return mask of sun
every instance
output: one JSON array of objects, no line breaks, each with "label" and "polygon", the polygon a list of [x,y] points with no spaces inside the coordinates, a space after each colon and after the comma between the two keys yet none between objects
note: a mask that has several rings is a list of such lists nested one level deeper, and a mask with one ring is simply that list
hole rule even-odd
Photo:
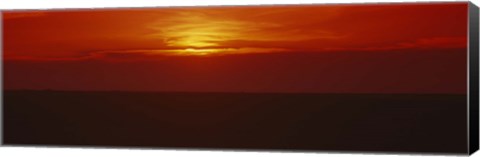
[{"label": "sun", "polygon": [[199,51],[193,48],[188,48],[186,49],[185,50],[185,51],[192,52]]},{"label": "sun", "polygon": [[183,53],[185,55],[190,55],[203,56],[208,55],[215,54],[219,52],[221,52],[217,49],[205,49],[191,48],[187,48],[185,49],[180,53]]},{"label": "sun", "polygon": [[187,48],[186,50],[185,48],[185,52],[187,52],[193,55],[205,55],[209,54],[204,51],[205,50],[191,48]]}]

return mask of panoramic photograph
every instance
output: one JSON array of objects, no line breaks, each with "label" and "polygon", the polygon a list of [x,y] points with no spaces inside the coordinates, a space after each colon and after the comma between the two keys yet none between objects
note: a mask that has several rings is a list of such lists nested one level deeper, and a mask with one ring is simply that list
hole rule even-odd
[{"label": "panoramic photograph", "polygon": [[36,10],[20,10],[2,11],[3,37],[3,140],[6,145],[153,148],[178,149],[312,151],[354,151],[456,153],[467,153],[467,33],[468,3],[464,2],[440,3],[363,4],[223,6]]}]

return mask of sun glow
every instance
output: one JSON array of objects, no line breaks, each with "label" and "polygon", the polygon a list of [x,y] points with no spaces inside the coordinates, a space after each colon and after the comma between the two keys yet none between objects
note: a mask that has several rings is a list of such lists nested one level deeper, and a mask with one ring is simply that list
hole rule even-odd
[{"label": "sun glow", "polygon": [[[277,21],[251,21],[239,18],[234,18],[237,16],[212,16],[213,13],[194,11],[180,12],[152,23],[149,27],[156,32],[147,36],[157,40],[163,40],[164,46],[168,48],[164,50],[154,50],[155,54],[163,53],[167,55],[196,56],[254,53],[263,53],[285,51],[286,48],[276,47],[280,44],[272,44],[275,42],[293,42],[316,39],[320,38],[325,39],[335,38],[338,36],[334,36],[330,32],[317,29],[305,33],[298,29],[292,29]],[[255,42],[261,42],[265,43],[260,46]],[[272,31],[274,30],[283,30],[281,31]]]},{"label": "sun glow", "polygon": [[[188,48],[183,50],[186,56],[187,55],[197,55],[201,56],[217,53],[222,51],[218,49],[198,49],[192,48]],[[178,52],[181,53],[183,52]]]},{"label": "sun glow", "polygon": [[159,32],[153,36],[162,38],[167,45],[173,47],[184,47],[186,52],[197,52],[206,51],[211,52],[211,49],[207,50],[199,49],[197,48],[203,48],[215,46],[221,46],[221,42],[241,38],[243,30],[250,27],[245,22],[225,19],[219,19],[207,16],[207,15],[195,12],[184,12],[166,19],[163,19],[157,23],[153,24],[151,27]]}]

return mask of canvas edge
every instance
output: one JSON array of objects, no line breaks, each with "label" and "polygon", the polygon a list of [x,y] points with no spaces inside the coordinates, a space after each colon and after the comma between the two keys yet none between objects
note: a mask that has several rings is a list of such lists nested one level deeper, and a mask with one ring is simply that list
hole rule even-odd
[{"label": "canvas edge", "polygon": [[468,113],[468,132],[467,136],[468,144],[468,152],[470,155],[476,152],[479,148],[479,9],[473,2],[469,2],[468,14],[468,79]]},{"label": "canvas edge", "polygon": [[3,65],[3,37],[4,33],[3,26],[3,12],[4,11],[0,10],[0,146],[3,146],[4,144],[3,137],[4,139],[4,125],[3,116],[4,118],[3,97],[3,70],[4,72]]}]

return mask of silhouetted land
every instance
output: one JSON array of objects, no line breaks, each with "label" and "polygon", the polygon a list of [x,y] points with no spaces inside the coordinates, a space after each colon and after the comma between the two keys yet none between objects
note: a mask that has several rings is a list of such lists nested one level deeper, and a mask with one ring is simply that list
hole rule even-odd
[{"label": "silhouetted land", "polygon": [[172,93],[150,92],[71,92],[49,91],[4,91],[4,140],[5,144],[91,146],[131,146],[168,148],[247,149],[270,149],[313,151],[335,151],[348,150],[355,151],[434,152],[465,153],[467,146],[466,95],[430,94],[259,94],[237,93]]}]

